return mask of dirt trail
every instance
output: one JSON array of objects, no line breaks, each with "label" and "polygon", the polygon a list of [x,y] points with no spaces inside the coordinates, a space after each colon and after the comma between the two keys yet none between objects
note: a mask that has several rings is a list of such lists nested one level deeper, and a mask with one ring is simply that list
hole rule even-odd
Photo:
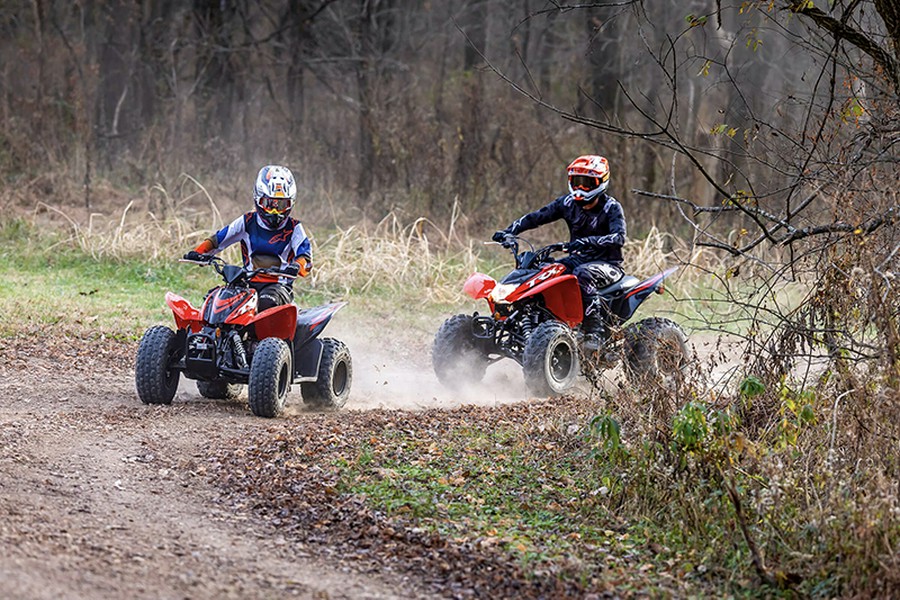
[{"label": "dirt trail", "polygon": [[[133,388],[133,361],[136,344],[48,337],[38,332],[0,341],[0,598],[40,599],[47,598],[395,598],[433,597],[434,588],[396,572],[358,573],[359,566],[330,553],[328,545],[304,546],[254,518],[251,505],[242,510],[217,504],[218,493],[205,473],[209,450],[233,446],[243,438],[270,430],[274,422],[253,417],[246,406],[246,393],[236,402],[202,400],[193,382],[184,379],[172,406],[150,407],[141,405]],[[489,368],[485,384],[452,396],[439,386],[430,368],[429,340],[388,343],[339,321],[326,333],[346,341],[354,357],[355,383],[346,411],[448,407],[470,404],[494,405],[528,398],[519,368],[511,360]],[[277,424],[300,428],[320,415],[304,410],[298,393],[291,393],[286,417]]]},{"label": "dirt trail", "polygon": [[[274,422],[253,417],[246,406],[246,392],[235,402],[203,400],[192,381],[183,379],[172,406],[143,407],[133,388],[133,359],[136,343],[50,338],[37,332],[0,342],[0,598],[34,599],[55,598],[395,598],[431,597],[434,590],[399,573],[358,573],[321,545],[307,548],[254,518],[250,507],[243,513],[217,503],[218,494],[204,473],[208,450],[233,445],[243,437],[266,431]],[[490,369],[484,385],[451,395],[440,387],[430,369],[429,340],[386,343],[337,320],[326,334],[346,340],[354,358],[354,387],[345,411],[446,407],[469,403],[489,405],[523,400],[528,395],[516,364],[497,365]],[[304,410],[298,393],[290,394],[286,419],[298,428],[318,414]]]},{"label": "dirt trail", "polygon": [[[205,450],[266,428],[270,422],[252,417],[242,403],[204,402],[190,384],[169,407],[144,407],[138,402],[128,367],[114,357],[94,355],[88,347],[77,351],[47,347],[26,339],[13,341],[0,350],[0,598],[55,598],[384,598],[420,596],[414,584],[397,575],[392,579],[375,574],[356,574],[334,557],[314,557],[322,548],[303,548],[249,516],[216,504],[216,492],[203,477]],[[298,425],[315,414],[293,415]],[[116,350],[131,350],[126,344]]]}]

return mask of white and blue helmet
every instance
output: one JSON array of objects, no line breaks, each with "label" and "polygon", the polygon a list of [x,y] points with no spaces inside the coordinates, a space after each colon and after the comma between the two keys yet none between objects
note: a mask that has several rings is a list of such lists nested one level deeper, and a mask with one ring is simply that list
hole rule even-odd
[{"label": "white and blue helmet", "polygon": [[267,165],[260,170],[257,177],[254,190],[254,201],[258,215],[269,229],[278,229],[285,221],[289,215],[293,206],[297,191],[295,180],[290,170],[286,167],[275,165]]}]

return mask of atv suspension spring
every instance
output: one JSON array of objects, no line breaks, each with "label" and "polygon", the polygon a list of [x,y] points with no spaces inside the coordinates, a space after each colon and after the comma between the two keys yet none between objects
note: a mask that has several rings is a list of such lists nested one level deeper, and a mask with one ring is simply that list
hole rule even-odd
[{"label": "atv suspension spring", "polygon": [[530,337],[534,326],[530,315],[526,314],[521,320],[520,333],[521,337],[526,340]]},{"label": "atv suspension spring", "polygon": [[240,369],[248,369],[246,350],[240,337],[236,331],[232,330],[230,333],[236,367]]}]

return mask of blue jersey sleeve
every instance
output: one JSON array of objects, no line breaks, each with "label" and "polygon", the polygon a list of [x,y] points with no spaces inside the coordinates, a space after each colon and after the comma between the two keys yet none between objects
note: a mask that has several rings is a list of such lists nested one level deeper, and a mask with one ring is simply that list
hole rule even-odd
[{"label": "blue jersey sleeve", "polygon": [[234,220],[228,225],[217,231],[214,236],[216,243],[216,253],[241,240],[246,231],[246,215],[242,215]]}]

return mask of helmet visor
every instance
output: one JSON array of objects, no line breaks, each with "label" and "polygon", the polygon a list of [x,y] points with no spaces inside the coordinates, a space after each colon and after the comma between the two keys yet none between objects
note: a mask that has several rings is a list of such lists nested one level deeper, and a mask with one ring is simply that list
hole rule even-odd
[{"label": "helmet visor", "polygon": [[259,205],[265,212],[275,214],[283,214],[292,207],[292,199],[287,197],[275,198],[264,196],[259,199]]},{"label": "helmet visor", "polygon": [[591,192],[600,186],[600,179],[597,177],[585,175],[571,175],[569,179],[570,186],[573,191],[578,190],[585,192]]}]

